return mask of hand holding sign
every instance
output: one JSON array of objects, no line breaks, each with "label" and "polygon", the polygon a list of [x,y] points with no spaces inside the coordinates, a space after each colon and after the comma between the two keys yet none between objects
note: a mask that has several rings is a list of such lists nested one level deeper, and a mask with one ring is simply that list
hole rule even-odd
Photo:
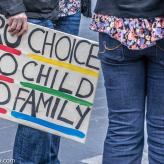
[{"label": "hand holding sign", "polygon": [[13,16],[9,17],[8,21],[9,29],[8,31],[12,34],[10,35],[15,35],[15,34],[19,36],[23,35],[26,31],[27,33],[28,26],[27,21],[27,17],[25,13],[20,13],[18,14],[17,14]]}]

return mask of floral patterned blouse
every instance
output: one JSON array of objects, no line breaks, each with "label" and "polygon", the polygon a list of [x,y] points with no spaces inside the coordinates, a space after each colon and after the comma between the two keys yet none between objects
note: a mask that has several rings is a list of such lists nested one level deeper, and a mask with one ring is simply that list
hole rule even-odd
[{"label": "floral patterned blouse", "polygon": [[130,49],[137,50],[146,48],[155,45],[157,40],[162,39],[164,38],[164,17],[148,18],[150,19],[142,18],[120,18],[113,16],[109,16],[97,14],[93,15],[93,20],[90,26],[90,29],[96,31],[105,33],[109,34],[112,38],[116,39],[126,46]]},{"label": "floral patterned blouse", "polygon": [[75,14],[77,12],[80,10],[81,4],[80,0],[59,0],[59,17],[61,17]]}]

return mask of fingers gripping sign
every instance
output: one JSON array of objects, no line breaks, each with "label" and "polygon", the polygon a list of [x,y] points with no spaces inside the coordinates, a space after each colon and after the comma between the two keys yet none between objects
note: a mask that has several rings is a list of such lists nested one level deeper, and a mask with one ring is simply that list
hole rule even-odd
[{"label": "fingers gripping sign", "polygon": [[8,21],[9,29],[8,31],[12,34],[10,35],[15,35],[20,36],[27,32],[28,28],[27,19],[27,17],[25,13],[21,13],[17,14],[13,16],[9,17]]}]

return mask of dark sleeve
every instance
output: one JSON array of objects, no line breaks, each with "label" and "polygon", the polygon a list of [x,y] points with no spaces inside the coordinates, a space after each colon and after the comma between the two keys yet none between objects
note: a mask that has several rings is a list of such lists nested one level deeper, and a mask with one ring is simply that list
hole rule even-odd
[{"label": "dark sleeve", "polygon": [[88,17],[92,17],[91,8],[91,0],[81,0],[81,12],[84,16]]},{"label": "dark sleeve", "polygon": [[4,12],[6,16],[11,16],[19,13],[24,12],[26,11],[25,7],[23,3],[23,0],[0,0],[0,7],[3,11],[3,14]]}]

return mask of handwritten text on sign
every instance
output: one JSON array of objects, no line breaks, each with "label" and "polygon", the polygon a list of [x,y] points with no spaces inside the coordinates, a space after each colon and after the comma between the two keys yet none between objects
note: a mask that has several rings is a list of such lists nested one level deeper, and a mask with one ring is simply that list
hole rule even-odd
[{"label": "handwritten text on sign", "polygon": [[77,37],[64,33],[39,26],[30,24],[28,32],[23,36],[19,38],[10,36],[8,32],[8,26],[4,17],[0,15],[0,117],[26,125],[38,129],[65,137],[81,142],[85,142],[91,110],[95,94],[96,86],[98,79],[100,65],[96,55],[97,55],[98,47],[97,43],[78,37]]}]

